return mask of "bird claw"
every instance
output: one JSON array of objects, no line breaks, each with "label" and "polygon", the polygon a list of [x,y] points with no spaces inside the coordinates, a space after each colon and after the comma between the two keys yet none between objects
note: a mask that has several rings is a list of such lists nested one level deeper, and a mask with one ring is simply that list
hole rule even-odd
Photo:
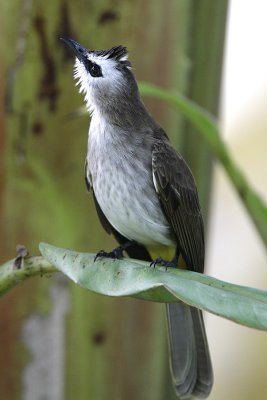
[{"label": "bird claw", "polygon": [[94,259],[94,263],[97,259],[97,258],[102,257],[107,257],[107,253],[103,250],[101,250],[95,255]]},{"label": "bird claw", "polygon": [[157,265],[164,266],[167,272],[168,267],[169,268],[176,268],[177,266],[177,262],[176,257],[174,260],[168,261],[167,261],[163,259],[160,256],[158,257],[150,263],[150,267],[151,267],[155,268]]},{"label": "bird claw", "polygon": [[107,252],[103,250],[100,250],[96,255],[94,259],[95,262],[99,257],[102,257],[116,259],[122,258],[123,254],[123,250],[125,250],[120,246],[109,252]]}]

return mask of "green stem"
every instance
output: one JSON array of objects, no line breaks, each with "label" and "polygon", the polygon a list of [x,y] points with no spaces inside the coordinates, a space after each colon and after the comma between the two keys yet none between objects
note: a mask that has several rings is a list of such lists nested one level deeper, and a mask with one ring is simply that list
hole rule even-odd
[{"label": "green stem", "polygon": [[28,257],[22,260],[21,266],[19,269],[14,266],[14,261],[16,260],[11,260],[0,266],[0,297],[4,295],[8,291],[19,283],[30,277],[38,276],[42,276],[48,274],[59,271],[41,256],[31,256],[33,257]]}]

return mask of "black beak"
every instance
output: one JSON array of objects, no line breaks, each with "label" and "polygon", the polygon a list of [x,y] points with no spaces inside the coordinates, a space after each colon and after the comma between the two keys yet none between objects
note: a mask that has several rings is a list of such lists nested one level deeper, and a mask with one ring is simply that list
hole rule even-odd
[{"label": "black beak", "polygon": [[88,49],[87,49],[83,47],[78,43],[71,39],[64,37],[62,37],[61,40],[63,40],[71,49],[76,56],[81,62],[85,63],[87,60],[86,54],[88,53]]}]

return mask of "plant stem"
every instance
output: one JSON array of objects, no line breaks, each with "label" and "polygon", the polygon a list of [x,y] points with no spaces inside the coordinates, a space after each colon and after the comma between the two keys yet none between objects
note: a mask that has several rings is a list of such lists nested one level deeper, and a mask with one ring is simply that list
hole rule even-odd
[{"label": "plant stem", "polygon": [[33,256],[22,259],[22,264],[20,268],[16,268],[14,265],[14,260],[11,260],[0,266],[0,297],[4,295],[8,291],[19,283],[30,277],[47,275],[57,271],[59,271],[41,256]]}]

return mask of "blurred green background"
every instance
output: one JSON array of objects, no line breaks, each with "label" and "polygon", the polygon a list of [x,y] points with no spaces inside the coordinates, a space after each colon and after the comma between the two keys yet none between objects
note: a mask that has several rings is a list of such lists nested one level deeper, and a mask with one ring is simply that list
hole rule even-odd
[{"label": "blurred green background", "polygon": [[[90,196],[86,192],[83,176],[89,116],[79,116],[77,110],[84,104],[72,79],[73,57],[58,38],[63,35],[70,37],[91,48],[107,48],[120,43],[128,47],[137,78],[180,91],[214,113],[218,113],[228,1],[158,0],[120,0],[62,1],[2,0],[0,7],[0,81],[2,104],[0,122],[0,257],[2,262],[15,256],[15,246],[19,243],[26,245],[32,255],[38,253],[38,242],[45,241],[58,246],[93,252],[101,248],[110,249],[116,244],[101,228]],[[34,278],[17,287],[0,301],[0,399],[12,400],[111,399],[170,400],[175,398],[170,380],[165,325],[165,306],[127,299],[106,298],[86,291],[72,284],[58,273],[48,278]],[[213,220],[208,221],[211,187],[212,155],[192,127],[175,111],[161,103],[150,100],[145,102],[190,164],[196,178],[207,228],[210,224],[208,248],[208,272],[222,279],[229,266],[228,259],[233,260],[225,238],[234,243],[227,224],[222,237],[222,224],[217,222],[219,213],[215,214],[218,199],[222,199],[225,219],[228,214],[225,207],[228,198],[226,191],[218,192],[217,179],[212,210]],[[242,356],[236,351],[238,345],[231,335],[224,335],[231,323],[209,315],[208,331],[215,368],[215,385],[210,399],[264,399],[267,392],[264,363],[257,363],[264,347],[267,353],[267,343],[263,333],[255,332],[242,348]],[[221,275],[210,268],[218,264],[218,255],[224,267]],[[238,344],[240,339],[250,329],[238,327]],[[241,254],[243,244],[239,244],[239,229],[237,224],[237,235],[234,239]],[[220,245],[218,253],[214,253],[217,243],[212,241],[217,232]],[[236,276],[236,283],[245,283]],[[256,248],[256,253],[264,250]]]}]

